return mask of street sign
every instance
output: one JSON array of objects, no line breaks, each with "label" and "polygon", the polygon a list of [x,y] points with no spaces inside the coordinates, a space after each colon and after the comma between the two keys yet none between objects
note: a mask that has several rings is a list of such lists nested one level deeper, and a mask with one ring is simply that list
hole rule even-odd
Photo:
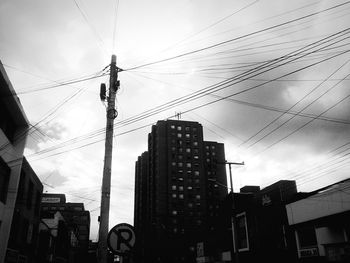
[{"label": "street sign", "polygon": [[107,238],[107,242],[108,246],[112,253],[121,256],[125,255],[131,252],[135,244],[135,234],[134,230],[132,226],[126,223],[122,223],[113,227],[109,232]]}]

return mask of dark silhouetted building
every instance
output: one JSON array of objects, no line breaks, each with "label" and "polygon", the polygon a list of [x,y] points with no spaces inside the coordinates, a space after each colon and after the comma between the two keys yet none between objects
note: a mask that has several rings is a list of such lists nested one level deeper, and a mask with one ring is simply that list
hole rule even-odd
[{"label": "dark silhouetted building", "polygon": [[41,197],[43,189],[43,186],[39,179],[25,158],[24,157],[21,172],[19,185],[17,194],[16,203],[11,226],[10,237],[8,243],[8,253],[13,255],[13,256],[17,254],[17,258],[29,263],[33,262],[37,262],[36,258],[38,251],[38,238],[40,219],[40,209]]},{"label": "dark silhouetted building", "polygon": [[204,243],[207,250],[200,258],[214,251],[217,224],[220,204],[227,194],[227,181],[226,177],[224,145],[221,143],[204,141],[202,125],[196,122],[172,120],[158,121],[156,125],[152,126],[152,131],[148,137],[148,151],[139,156],[135,166],[135,205],[134,222],[137,239],[135,260],[139,262],[196,262],[197,254],[197,244]]},{"label": "dark silhouetted building", "polygon": [[[220,242],[221,252],[223,256],[229,254],[228,251],[232,251],[233,245],[232,241],[233,237],[231,229],[231,216],[235,217],[236,225],[236,249],[235,254],[238,254],[239,263],[262,262],[296,262],[295,243],[294,235],[289,226],[287,214],[285,206],[296,198],[297,194],[296,181],[282,180],[262,189],[258,186],[246,186],[240,189],[240,193],[233,193],[234,207],[232,211],[232,192],[227,198],[223,204],[222,213],[222,228],[220,231],[222,238]],[[231,256],[226,256],[227,262]]]},{"label": "dark silhouetted building", "polygon": [[63,219],[61,220],[65,225],[67,229],[67,233],[72,237],[71,241],[71,254],[69,254],[69,258],[73,259],[73,261],[78,262],[77,260],[85,260],[87,256],[89,244],[90,222],[90,212],[85,210],[83,203],[74,203],[66,202],[65,194],[51,194],[45,193],[42,195],[41,212],[41,219],[47,219],[54,218],[56,213],[59,212]]},{"label": "dark silhouetted building", "polygon": [[20,179],[21,168],[24,148],[25,146],[29,124],[24,112],[21,104],[11,84],[3,66],[0,60],[0,262],[3,262],[5,257],[8,243],[13,215],[16,203],[16,198],[18,186]]}]

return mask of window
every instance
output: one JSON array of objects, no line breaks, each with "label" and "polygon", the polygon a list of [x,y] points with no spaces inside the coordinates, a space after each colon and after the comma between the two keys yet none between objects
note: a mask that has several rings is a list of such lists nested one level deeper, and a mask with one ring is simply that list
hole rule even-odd
[{"label": "window", "polygon": [[182,138],[182,134],[180,133],[178,133],[177,136],[178,138]]},{"label": "window", "polygon": [[177,189],[176,185],[172,185],[172,190],[176,190]]},{"label": "window", "polygon": [[180,178],[179,176],[178,181],[183,182],[184,179],[181,177]]},{"label": "window", "polygon": [[190,138],[190,134],[186,133],[185,136],[186,138]]},{"label": "window", "polygon": [[173,193],[172,196],[172,198],[177,198],[177,194]]},{"label": "window", "polygon": [[172,166],[176,166],[176,162],[172,162],[171,164]]},{"label": "window", "polygon": [[195,128],[194,126],[193,131],[196,132],[197,130],[196,126]]},{"label": "window", "polygon": [[179,147],[181,148],[178,148],[178,152],[181,153],[183,152],[183,148]]},{"label": "window", "polygon": [[179,194],[179,199],[184,199],[184,195],[183,194]]},{"label": "window", "polygon": [[301,229],[297,231],[299,243],[301,248],[305,247],[316,246],[317,244],[316,236],[315,231],[313,227],[304,227],[306,228],[301,228]]},{"label": "window", "polygon": [[237,215],[236,214],[237,224],[237,235],[238,251],[248,251],[249,249],[248,230],[247,225],[246,214],[245,212]]},{"label": "window", "polygon": [[193,189],[192,186],[188,186],[187,188],[188,190],[192,190]]},{"label": "window", "polygon": [[175,210],[173,210],[172,213],[172,215],[177,215],[177,211]]},{"label": "window", "polygon": [[198,146],[198,142],[196,141],[194,141],[193,144],[194,146]]},{"label": "window", "polygon": [[190,131],[190,127],[186,126],[185,129],[185,131]]},{"label": "window", "polygon": [[194,171],[194,175],[197,176],[199,176],[199,171]]},{"label": "window", "polygon": [[11,116],[10,112],[4,104],[3,100],[0,104],[0,113],[1,111],[0,118],[0,128],[4,133],[8,139],[9,141],[13,142],[15,133],[17,128],[18,128],[16,124],[13,120]]},{"label": "window", "polygon": [[191,153],[191,149],[190,148],[186,148],[186,153]]},{"label": "window", "polygon": [[171,127],[170,125],[171,129],[175,129],[175,125],[171,125]]},{"label": "window", "polygon": [[178,167],[183,167],[183,163],[181,162],[179,162],[178,165]]},{"label": "window", "polygon": [[171,147],[171,151],[175,151],[177,149],[174,147],[175,146]]},{"label": "window", "polygon": [[183,159],[183,155],[178,155],[178,159],[181,160]]},{"label": "window", "polygon": [[193,207],[193,203],[188,203],[188,207],[191,208]]},{"label": "window", "polygon": [[200,200],[200,195],[196,195],[196,199],[199,200]]},{"label": "window", "polygon": [[186,163],[186,167],[189,168],[191,168],[192,164],[191,166],[191,163]]},{"label": "window", "polygon": [[209,146],[208,145],[204,147],[206,148],[204,149],[209,150]]},{"label": "window", "polygon": [[181,125],[180,127],[179,125],[177,128],[178,131],[181,131],[182,129]]},{"label": "window", "polygon": [[184,189],[184,187],[183,186],[179,186],[179,191],[183,191]]},{"label": "window", "polygon": [[194,155],[194,159],[198,160],[199,158],[199,156],[198,155]]},{"label": "window", "polygon": [[6,203],[7,194],[10,175],[10,169],[0,156],[0,202]]}]

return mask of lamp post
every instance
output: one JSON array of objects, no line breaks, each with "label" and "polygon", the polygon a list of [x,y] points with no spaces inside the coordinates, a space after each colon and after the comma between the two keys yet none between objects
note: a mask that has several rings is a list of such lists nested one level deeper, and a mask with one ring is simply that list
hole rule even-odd
[{"label": "lamp post", "polygon": [[[229,162],[225,160],[225,162],[220,163],[219,161],[218,164],[220,164],[229,165],[230,185],[231,205],[231,224],[232,232],[233,248],[233,252],[235,255],[235,262],[238,263],[239,263],[238,249],[237,246],[237,238],[236,223],[235,216],[233,213],[233,212],[235,208],[234,199],[234,195],[232,177],[232,173],[231,166],[234,165],[244,165],[244,162],[239,163],[235,162]],[[233,259],[233,255],[231,261],[234,262]]]}]

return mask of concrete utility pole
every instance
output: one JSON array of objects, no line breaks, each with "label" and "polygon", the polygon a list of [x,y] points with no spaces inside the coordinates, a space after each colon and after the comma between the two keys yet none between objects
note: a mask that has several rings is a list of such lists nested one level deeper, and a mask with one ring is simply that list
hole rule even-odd
[{"label": "concrete utility pole", "polygon": [[235,256],[235,260],[234,262],[233,257],[231,258],[232,262],[239,263],[239,257],[237,243],[238,245],[238,239],[236,225],[236,219],[234,214],[233,213],[234,208],[235,210],[234,195],[233,187],[232,174],[231,165],[244,165],[244,162],[239,163],[235,162],[230,162],[226,161],[223,163],[218,163],[220,164],[229,165],[230,185],[231,203],[232,204],[231,211],[231,226],[232,230],[233,248],[233,252]]},{"label": "concrete utility pole", "polygon": [[100,220],[99,232],[98,249],[98,259],[99,263],[107,263],[108,257],[107,240],[109,221],[110,197],[111,174],[112,152],[113,144],[113,140],[114,120],[117,116],[117,112],[115,108],[115,103],[116,93],[119,87],[118,76],[118,70],[116,64],[116,56],[112,55],[110,67],[109,95],[107,99],[108,106],[107,104],[106,118],[107,116],[106,127],[105,152],[103,175],[102,182],[101,197]]}]

